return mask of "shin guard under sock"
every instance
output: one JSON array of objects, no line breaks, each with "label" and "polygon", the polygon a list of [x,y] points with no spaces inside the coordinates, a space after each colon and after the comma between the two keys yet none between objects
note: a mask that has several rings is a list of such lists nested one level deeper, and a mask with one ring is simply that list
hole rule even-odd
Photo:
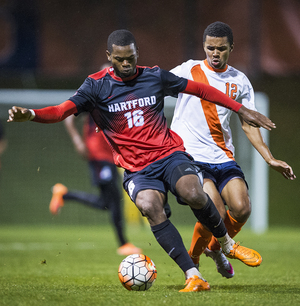
[{"label": "shin guard under sock", "polygon": [[106,208],[105,205],[105,204],[102,198],[96,195],[80,191],[70,191],[62,197],[65,200],[71,200],[76,201],[85,205],[91,207],[104,210]]},{"label": "shin guard under sock", "polygon": [[178,265],[185,273],[189,269],[195,267],[195,266],[187,252],[181,237],[179,233],[173,224],[172,224],[169,219],[157,225],[150,227],[157,241],[161,246],[167,253]]},{"label": "shin guard under sock", "polygon": [[217,238],[224,237],[227,232],[225,225],[217,209],[212,201],[208,195],[207,194],[208,200],[204,207],[200,209],[193,209],[192,207],[192,210],[197,219],[211,231],[213,235]]},{"label": "shin guard under sock", "polygon": [[[227,209],[226,216],[224,222],[225,226],[226,226],[228,233],[231,238],[235,237],[240,231],[242,227],[246,222],[241,223],[235,220],[230,214],[228,210]],[[221,248],[219,243],[215,237],[214,236],[211,240],[210,244],[209,242],[208,248],[213,251],[218,250]]]},{"label": "shin guard under sock", "polygon": [[203,227],[203,226],[200,222],[196,222],[194,229],[194,231],[191,244],[190,249],[188,252],[194,263],[197,264],[199,263],[199,258],[200,256],[208,245],[212,237],[212,233]]}]

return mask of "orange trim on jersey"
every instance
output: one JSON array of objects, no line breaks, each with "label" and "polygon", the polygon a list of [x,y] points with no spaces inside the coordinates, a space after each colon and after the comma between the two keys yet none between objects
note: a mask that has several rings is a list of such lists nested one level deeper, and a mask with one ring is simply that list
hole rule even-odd
[{"label": "orange trim on jersey", "polygon": [[[218,115],[216,105],[205,100],[201,99],[201,102],[205,117],[213,139],[219,148],[221,148],[226,154],[230,159],[234,160],[233,153],[226,147],[221,127],[221,124]],[[203,83],[209,85],[208,79],[207,78],[204,72],[201,68],[200,64],[195,66],[191,69],[191,73],[194,81]]]},{"label": "orange trim on jersey", "polygon": [[224,69],[218,69],[211,67],[208,63],[206,58],[204,61],[205,66],[206,66],[209,70],[217,72],[225,72],[227,70],[228,66],[227,63]]}]

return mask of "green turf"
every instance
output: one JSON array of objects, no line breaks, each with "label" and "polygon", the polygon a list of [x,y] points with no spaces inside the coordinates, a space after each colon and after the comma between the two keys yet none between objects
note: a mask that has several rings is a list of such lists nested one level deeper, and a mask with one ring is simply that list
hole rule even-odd
[{"label": "green turf", "polygon": [[[116,243],[111,228],[106,226],[82,226],[50,226],[46,227],[2,226],[0,240],[0,305],[147,305],[300,305],[300,294],[299,231],[292,229],[273,229],[261,236],[253,235],[249,230],[245,230],[239,234],[238,238],[242,243],[258,250],[263,255],[263,264],[257,268],[250,268],[235,260],[231,260],[236,274],[232,280],[224,279],[217,272],[211,259],[205,257],[201,259],[201,272],[211,285],[211,292],[187,293],[178,293],[184,283],[184,277],[181,271],[165,253],[161,250],[148,227],[129,227],[128,233],[133,243],[143,248],[144,252],[155,262],[158,272],[157,280],[149,290],[144,292],[129,292],[120,284],[117,274],[118,266],[123,257],[116,254]],[[187,246],[190,242],[191,227],[186,227],[179,225],[178,227]]]}]

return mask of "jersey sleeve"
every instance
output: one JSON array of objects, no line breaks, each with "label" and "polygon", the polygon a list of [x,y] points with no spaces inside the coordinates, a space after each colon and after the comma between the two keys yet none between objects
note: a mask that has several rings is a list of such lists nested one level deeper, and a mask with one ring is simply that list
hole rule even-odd
[{"label": "jersey sleeve", "polygon": [[77,111],[76,105],[72,102],[72,101],[68,100],[58,105],[46,107],[41,109],[32,109],[35,113],[35,118],[31,121],[42,123],[54,123],[59,122],[63,120],[67,117],[71,115],[76,113]]},{"label": "jersey sleeve", "polygon": [[238,112],[242,105],[236,101],[230,98],[226,95],[217,89],[209,85],[200,82],[196,82],[191,80],[188,80],[187,86],[183,93],[185,93],[194,95],[200,98],[221,106],[222,106],[234,111],[234,112]]},{"label": "jersey sleeve", "polygon": [[194,61],[190,60],[186,62],[185,62],[180,65],[177,66],[170,70],[170,72],[180,77],[187,78],[185,79],[190,79],[190,72],[191,68],[194,64]]},{"label": "jersey sleeve", "polygon": [[182,74],[182,68],[181,70],[182,66],[180,65],[177,66],[170,70],[170,72],[178,76]]},{"label": "jersey sleeve", "polygon": [[243,78],[243,85],[241,94],[237,100],[239,102],[247,108],[253,110],[257,110],[255,106],[255,99],[254,90],[251,83],[248,78],[244,75]]},{"label": "jersey sleeve", "polygon": [[178,97],[178,94],[183,91],[184,91],[187,85],[188,80],[184,78],[179,77],[172,73],[165,70],[161,70],[161,74],[162,82],[164,87],[165,95],[166,96]]},{"label": "jersey sleeve", "polygon": [[95,106],[96,102],[96,96],[97,96],[95,92],[96,91],[96,87],[94,83],[93,79],[88,77],[76,92],[69,100],[73,102],[76,106],[78,111],[77,115],[82,112],[88,112],[92,110]]}]

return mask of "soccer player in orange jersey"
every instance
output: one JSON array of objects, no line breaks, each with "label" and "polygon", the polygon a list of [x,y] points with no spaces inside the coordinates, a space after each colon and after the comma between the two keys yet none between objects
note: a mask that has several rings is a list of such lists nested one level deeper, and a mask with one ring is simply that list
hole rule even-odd
[{"label": "soccer player in orange jersey", "polygon": [[[203,186],[204,190],[212,199],[221,214],[230,236],[234,237],[241,229],[250,215],[251,208],[247,185],[243,172],[234,159],[234,148],[229,124],[232,111],[220,106],[209,103],[205,100],[191,95],[180,93],[176,105],[171,129],[182,137],[187,152],[191,154],[202,171],[204,182]],[[205,29],[203,37],[203,47],[206,54],[206,60],[190,60],[171,70],[175,75],[213,86],[233,99],[250,109],[255,110],[254,93],[251,83],[242,72],[228,65],[229,56],[234,47],[232,30],[227,24],[220,22],[214,22]],[[220,250],[220,245],[203,224],[197,221],[195,228],[189,253],[195,264],[199,264],[199,257],[203,252],[216,262],[218,272],[228,278],[233,277],[234,273],[233,268],[225,256]],[[291,167],[287,163],[274,158],[264,141],[259,129],[248,124],[240,117],[243,130],[251,143],[264,159],[270,167],[282,174],[285,178],[293,180],[296,178]],[[248,254],[237,254],[229,257],[238,259],[250,266],[259,266],[262,260],[259,252],[253,252],[253,257],[249,258]]]}]

